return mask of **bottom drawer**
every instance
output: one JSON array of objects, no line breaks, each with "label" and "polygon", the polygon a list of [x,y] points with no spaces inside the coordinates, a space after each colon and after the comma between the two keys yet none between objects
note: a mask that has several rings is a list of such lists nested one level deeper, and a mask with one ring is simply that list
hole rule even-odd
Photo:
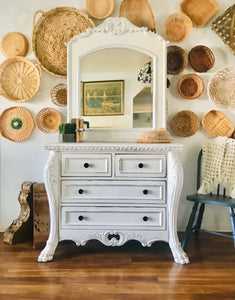
[{"label": "bottom drawer", "polygon": [[166,208],[153,208],[149,209],[141,208],[121,208],[97,207],[93,208],[89,207],[65,207],[65,206],[61,208],[61,228],[66,229],[78,228],[83,227],[88,227],[90,226],[95,227],[99,226],[103,228],[120,228],[124,227],[126,228],[133,227],[137,228],[141,227],[141,229],[152,227],[158,230],[166,230]]}]

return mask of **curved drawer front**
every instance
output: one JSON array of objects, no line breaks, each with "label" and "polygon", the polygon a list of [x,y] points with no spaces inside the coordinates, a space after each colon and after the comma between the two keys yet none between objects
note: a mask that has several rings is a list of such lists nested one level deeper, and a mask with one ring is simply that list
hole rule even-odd
[{"label": "curved drawer front", "polygon": [[84,177],[103,176],[111,176],[111,154],[101,154],[97,155],[91,154],[85,154],[63,153],[61,159],[61,176],[80,176]]},{"label": "curved drawer front", "polygon": [[61,221],[61,228],[66,229],[75,229],[79,227],[83,227],[94,226],[106,228],[126,228],[133,227],[137,228],[140,227],[143,229],[152,227],[158,230],[166,230],[166,208],[155,208],[150,210],[143,208],[139,209],[135,208],[115,208],[115,209],[107,207],[97,207],[93,208],[85,207],[62,207],[61,212],[62,216]]},{"label": "curved drawer front", "polygon": [[166,177],[166,156],[158,154],[154,155],[132,155],[134,154],[128,155],[124,155],[120,154],[115,156],[115,176],[122,177],[132,177],[130,176],[137,177]]},{"label": "curved drawer front", "polygon": [[131,203],[142,203],[163,204],[166,202],[165,191],[165,187],[166,185],[164,181],[151,182],[151,181],[142,182],[134,181],[125,182],[119,181],[114,182],[104,181],[100,182],[94,181],[91,182],[87,181],[62,181],[62,202],[93,203],[105,202],[112,203],[122,203],[126,202]]}]

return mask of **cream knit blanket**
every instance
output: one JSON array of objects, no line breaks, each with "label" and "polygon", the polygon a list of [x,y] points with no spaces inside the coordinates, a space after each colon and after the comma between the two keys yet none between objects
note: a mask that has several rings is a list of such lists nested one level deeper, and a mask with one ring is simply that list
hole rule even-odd
[{"label": "cream knit blanket", "polygon": [[200,187],[198,190],[198,194],[208,194],[216,188],[219,183],[226,189],[226,195],[235,198],[235,140],[230,138],[224,137],[217,137],[208,143],[204,145],[202,150],[201,173],[201,178]]}]

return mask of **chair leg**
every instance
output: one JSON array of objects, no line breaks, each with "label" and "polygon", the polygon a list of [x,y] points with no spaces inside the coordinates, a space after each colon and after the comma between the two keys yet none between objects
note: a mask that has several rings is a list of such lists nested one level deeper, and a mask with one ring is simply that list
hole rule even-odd
[{"label": "chair leg", "polygon": [[233,238],[234,244],[234,248],[235,246],[235,215],[233,207],[229,207],[229,211],[231,223],[232,231]]},{"label": "chair leg", "polygon": [[196,236],[198,236],[200,232],[202,222],[205,206],[205,205],[203,202],[200,206],[198,215],[195,227],[194,228],[195,232],[194,232]]},{"label": "chair leg", "polygon": [[193,229],[193,226],[197,210],[198,206],[198,202],[195,202],[193,206],[192,211],[190,215],[188,223],[186,229],[183,239],[182,243],[181,245],[183,250],[187,250],[186,249],[190,235]]}]

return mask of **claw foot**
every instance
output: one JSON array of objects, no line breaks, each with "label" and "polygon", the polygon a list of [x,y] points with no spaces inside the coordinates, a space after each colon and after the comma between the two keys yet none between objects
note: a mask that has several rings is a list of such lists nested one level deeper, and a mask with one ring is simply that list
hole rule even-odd
[{"label": "claw foot", "polygon": [[48,262],[53,260],[53,256],[55,251],[56,246],[52,246],[51,244],[47,244],[45,248],[43,249],[38,258],[38,262]]},{"label": "claw foot", "polygon": [[187,264],[189,263],[189,259],[187,255],[183,250],[184,249],[182,249],[180,244],[176,244],[178,245],[171,246],[171,249],[174,259],[175,262],[181,264]]}]

